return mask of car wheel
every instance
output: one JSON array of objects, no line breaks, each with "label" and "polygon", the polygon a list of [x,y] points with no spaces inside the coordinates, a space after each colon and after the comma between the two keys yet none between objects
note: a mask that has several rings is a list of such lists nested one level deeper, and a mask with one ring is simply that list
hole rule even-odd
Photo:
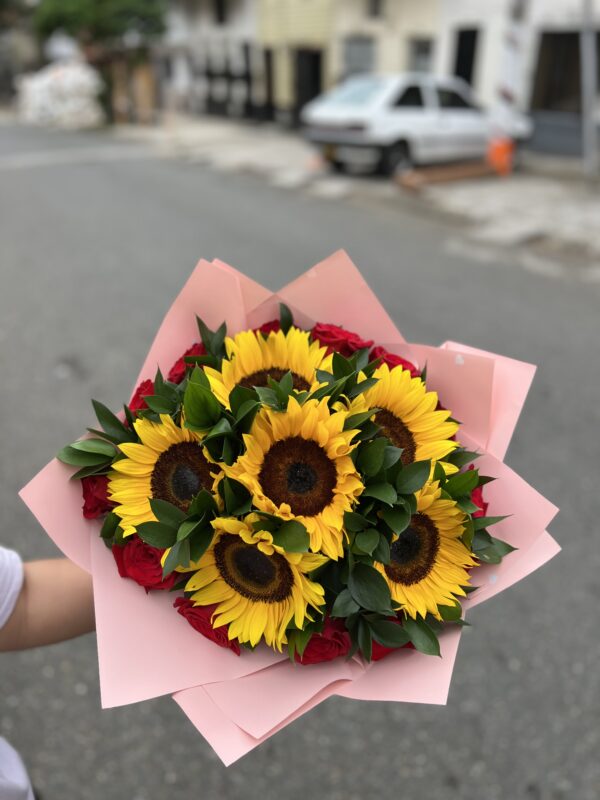
[{"label": "car wheel", "polygon": [[388,176],[407,171],[412,168],[412,163],[408,144],[402,141],[381,149],[379,168],[380,173]]}]

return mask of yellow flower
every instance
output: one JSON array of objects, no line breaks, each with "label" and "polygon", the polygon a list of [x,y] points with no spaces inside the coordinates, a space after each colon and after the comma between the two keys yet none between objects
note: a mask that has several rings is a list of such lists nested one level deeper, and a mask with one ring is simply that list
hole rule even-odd
[{"label": "yellow flower", "polygon": [[477,563],[460,538],[464,530],[465,515],[453,500],[443,499],[438,482],[432,482],[416,493],[417,503],[417,513],[412,517],[409,527],[393,540],[391,547],[391,559],[389,564],[375,563],[375,567],[382,573],[390,588],[392,598],[401,604],[403,611],[412,618],[430,613],[440,620],[439,605],[454,605],[456,596],[465,596],[463,587],[469,584],[470,578],[467,570]]},{"label": "yellow flower", "polygon": [[344,431],[344,424],[349,415],[346,410],[330,411],[326,400],[310,400],[301,405],[291,396],[285,413],[264,408],[257,414],[249,434],[244,435],[246,451],[233,466],[223,465],[225,474],[239,481],[249,489],[256,508],[276,515],[286,520],[296,519],[304,525],[309,533],[311,550],[315,552],[321,551],[330,558],[336,559],[343,554],[343,514],[352,508],[364,488],[349,453],[357,446],[353,442],[357,430]]},{"label": "yellow flower", "polygon": [[316,370],[323,368],[326,357],[326,349],[320,346],[318,342],[310,342],[309,333],[291,326],[286,335],[281,331],[269,333],[267,337],[258,332],[246,331],[238,334],[233,338],[227,338],[225,344],[228,358],[223,360],[220,371],[207,367],[205,369],[215,395],[224,406],[229,407],[229,394],[237,384],[250,388],[257,386],[266,386],[269,378],[278,381],[291,370],[295,390],[300,391],[310,390],[317,387]]},{"label": "yellow flower", "polygon": [[287,641],[286,630],[292,619],[296,627],[302,628],[307,620],[311,619],[308,607],[319,609],[324,603],[324,591],[321,585],[310,580],[306,575],[327,561],[323,556],[309,553],[289,553],[274,544],[270,533],[253,527],[260,517],[256,514],[250,514],[243,521],[230,518],[217,518],[212,523],[216,533],[210,547],[198,562],[198,570],[188,581],[184,591],[192,592],[191,601],[198,606],[217,604],[213,617],[214,628],[229,624],[228,637],[255,646],[263,638],[268,645],[280,651]]},{"label": "yellow flower", "polygon": [[[382,428],[382,434],[388,438],[393,445],[403,449],[401,460],[404,465],[423,460],[441,461],[458,446],[458,442],[451,440],[458,430],[459,424],[450,420],[451,412],[447,410],[437,410],[438,396],[436,392],[428,391],[420,378],[412,378],[410,372],[399,366],[391,369],[385,363],[375,370],[373,377],[379,381],[363,394],[364,408],[380,408],[372,420]],[[446,463],[442,463],[447,473],[456,472],[456,467]]]},{"label": "yellow flower", "polygon": [[133,425],[141,443],[126,443],[119,446],[125,457],[113,463],[113,468],[109,476],[109,499],[116,503],[115,513],[121,518],[125,537],[133,534],[139,524],[156,520],[149,503],[150,498],[162,499],[175,505],[183,511],[187,510],[192,499],[201,489],[212,490],[214,479],[211,469],[218,473],[219,469],[210,463],[201,444],[201,436],[190,430],[177,426],[169,415],[161,415],[159,424],[143,418],[137,420]]}]

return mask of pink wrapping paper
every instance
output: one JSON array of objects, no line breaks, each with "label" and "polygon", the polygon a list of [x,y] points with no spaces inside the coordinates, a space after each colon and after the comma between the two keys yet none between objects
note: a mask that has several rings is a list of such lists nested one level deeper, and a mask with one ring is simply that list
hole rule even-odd
[{"label": "pink wrapping paper", "polygon": [[[97,536],[99,524],[82,519],[80,486],[65,479],[70,471],[54,460],[22,490],[21,496],[54,541],[69,558],[93,573],[102,702],[105,708],[170,693],[226,764],[230,764],[332,694],[354,698],[445,704],[461,633],[459,628],[447,630],[441,637],[442,659],[433,658],[404,649],[372,665],[343,660],[302,668],[265,648],[239,658],[199,636],[171,607],[173,596],[168,593],[145,593],[138,585],[119,577],[111,555]],[[318,321],[341,325],[428,369],[428,383],[462,423],[461,443],[484,453],[478,464],[482,472],[501,478],[485,488],[491,514],[513,513],[511,518],[496,526],[497,535],[520,547],[500,565],[477,568],[474,582],[480,587],[464,604],[471,608],[529,574],[558,552],[559,547],[545,530],[557,509],[501,462],[512,435],[533,376],[533,366],[449,341],[439,348],[407,343],[347,255],[341,250],[274,294],[221,261],[200,261],[164,319],[137,379],[152,378],[158,365],[164,373],[198,337],[194,315],[201,315],[212,328],[226,320],[230,334],[278,317],[278,302],[285,302],[294,313],[297,323],[308,328]]]}]

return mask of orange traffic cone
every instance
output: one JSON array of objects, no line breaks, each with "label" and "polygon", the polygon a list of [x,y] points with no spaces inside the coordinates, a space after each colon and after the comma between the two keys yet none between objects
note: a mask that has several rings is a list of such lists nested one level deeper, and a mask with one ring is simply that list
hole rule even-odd
[{"label": "orange traffic cone", "polygon": [[515,145],[511,139],[505,137],[499,138],[499,137],[491,140],[488,147],[487,156],[488,163],[497,174],[505,176],[510,174],[513,170]]}]

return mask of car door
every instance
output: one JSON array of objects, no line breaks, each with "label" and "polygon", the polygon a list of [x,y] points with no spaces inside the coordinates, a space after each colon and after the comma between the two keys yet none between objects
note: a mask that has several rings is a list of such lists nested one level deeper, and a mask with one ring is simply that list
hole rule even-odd
[{"label": "car door", "polygon": [[435,89],[437,100],[440,125],[440,154],[446,160],[469,159],[485,157],[489,136],[489,125],[486,115],[467,97],[458,88],[447,86],[439,86]]},{"label": "car door", "polygon": [[415,81],[401,85],[386,98],[383,107],[379,110],[376,121],[377,137],[383,145],[392,145],[403,140],[408,143],[412,159],[416,162],[421,162],[429,159],[431,147],[430,134],[433,123],[431,106],[426,102],[426,94],[422,85]]}]

